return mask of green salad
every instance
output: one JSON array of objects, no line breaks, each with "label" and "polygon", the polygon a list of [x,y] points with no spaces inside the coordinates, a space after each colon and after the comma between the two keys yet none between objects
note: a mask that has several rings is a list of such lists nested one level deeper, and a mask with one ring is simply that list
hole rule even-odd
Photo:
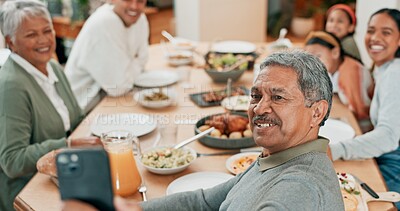
[{"label": "green salad", "polygon": [[237,62],[241,62],[243,63],[239,64],[237,68],[234,69],[244,70],[248,68],[248,61],[242,62],[246,57],[243,55],[234,55],[231,53],[224,54],[220,54],[210,53],[207,60],[207,65],[209,69],[214,69],[218,71],[223,71],[231,66],[236,65]]}]

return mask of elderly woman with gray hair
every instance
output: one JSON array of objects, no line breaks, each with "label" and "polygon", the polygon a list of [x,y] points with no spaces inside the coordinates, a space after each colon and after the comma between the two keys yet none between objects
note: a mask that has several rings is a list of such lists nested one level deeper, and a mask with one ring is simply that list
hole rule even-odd
[{"label": "elderly woman with gray hair", "polygon": [[60,65],[55,61],[51,59],[55,48],[55,35],[49,13],[43,3],[33,0],[15,0],[5,2],[0,9],[0,18],[1,30],[6,40],[6,44],[12,53],[0,70],[0,201],[0,210],[13,210],[13,204],[14,198],[36,172],[36,163],[40,157],[53,150],[69,146],[95,145],[102,144],[98,138],[92,138],[70,139],[66,137],[81,121],[83,116]]}]

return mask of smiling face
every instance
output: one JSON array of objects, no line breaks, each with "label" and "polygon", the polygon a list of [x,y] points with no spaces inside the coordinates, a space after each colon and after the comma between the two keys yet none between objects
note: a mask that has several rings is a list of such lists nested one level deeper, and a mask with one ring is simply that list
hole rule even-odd
[{"label": "smiling face", "polygon": [[[318,124],[322,121],[320,114],[315,114],[315,108],[319,106],[320,102],[315,102],[311,107],[306,107],[305,97],[299,88],[297,81],[297,76],[296,72],[289,68],[277,66],[269,66],[262,70],[258,76],[251,91],[251,100],[248,112],[250,120],[250,125],[253,132],[253,136],[256,143],[264,148],[264,155],[274,153],[306,142],[317,138],[319,128]],[[327,113],[325,109],[323,116]]]},{"label": "smiling face", "polygon": [[342,39],[350,33],[353,33],[355,29],[355,25],[351,23],[351,22],[346,12],[340,9],[336,9],[329,13],[325,27],[325,31],[332,33],[340,39]]},{"label": "smiling face", "polygon": [[340,62],[340,54],[338,48],[330,49],[320,44],[312,44],[306,45],[304,49],[308,52],[320,59],[326,67],[329,73],[333,75],[338,69]]},{"label": "smiling face", "polygon": [[146,4],[146,0],[113,0],[114,7],[114,11],[121,19],[126,27],[130,27],[133,24],[137,22],[141,15],[144,11]]},{"label": "smiling face", "polygon": [[22,21],[14,36],[14,40],[7,36],[6,40],[12,51],[20,56],[26,60],[38,69],[42,71],[46,69],[47,62],[51,59],[53,54],[55,50],[55,34],[52,28],[52,26],[48,19],[38,16],[33,17],[29,16]]},{"label": "smiling face", "polygon": [[365,36],[365,44],[369,55],[376,65],[380,66],[389,61],[395,58],[395,54],[397,50],[400,45],[400,33],[396,23],[388,14],[384,13],[380,13],[373,16],[370,20],[368,24],[367,32]]}]

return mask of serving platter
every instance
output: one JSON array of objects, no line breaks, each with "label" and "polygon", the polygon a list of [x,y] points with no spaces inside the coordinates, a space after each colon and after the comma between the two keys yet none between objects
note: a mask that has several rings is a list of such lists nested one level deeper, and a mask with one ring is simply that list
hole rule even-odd
[{"label": "serving platter", "polygon": [[[203,96],[211,93],[220,94],[226,95],[226,89],[221,89],[223,90],[210,91],[206,92],[202,92],[198,93],[190,94],[190,98],[194,103],[200,107],[207,107],[216,106],[220,106],[223,99],[209,102],[205,100]],[[236,90],[239,92],[241,92],[240,95],[247,95],[249,94],[249,90],[245,87],[241,86],[242,87],[233,87],[232,90]]]},{"label": "serving platter", "polygon": [[337,173],[338,181],[340,185],[340,188],[344,202],[345,206],[345,211],[368,211],[368,207],[367,203],[373,201],[379,201],[396,202],[400,201],[400,193],[394,192],[377,192],[379,198],[374,198],[363,189],[362,189],[360,185],[357,181],[352,174],[343,172]]},{"label": "serving platter", "polygon": [[[239,149],[243,148],[252,147],[256,145],[252,136],[250,137],[246,137],[244,136],[240,138],[222,138],[213,136],[209,135],[206,135],[203,137],[199,139],[199,142],[204,145],[209,147],[223,149]],[[206,120],[208,120],[217,115],[224,115],[228,113],[219,113],[217,114],[213,114],[202,118],[196,122],[195,127],[195,134],[197,134],[201,132],[202,131],[198,128],[200,127],[204,125],[205,125]],[[247,113],[243,112],[230,112],[229,115],[235,115],[244,117],[248,118]]]}]

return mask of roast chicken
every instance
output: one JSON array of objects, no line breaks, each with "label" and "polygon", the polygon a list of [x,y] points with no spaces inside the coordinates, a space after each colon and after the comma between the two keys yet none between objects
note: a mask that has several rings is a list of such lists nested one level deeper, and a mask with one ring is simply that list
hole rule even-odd
[{"label": "roast chicken", "polygon": [[220,131],[225,134],[229,134],[232,132],[237,132],[235,131],[241,132],[245,130],[246,130],[247,125],[249,122],[248,118],[243,116],[226,113],[227,114],[222,114],[213,116],[209,119],[205,121],[205,124],[210,125],[208,126],[214,127]]}]

